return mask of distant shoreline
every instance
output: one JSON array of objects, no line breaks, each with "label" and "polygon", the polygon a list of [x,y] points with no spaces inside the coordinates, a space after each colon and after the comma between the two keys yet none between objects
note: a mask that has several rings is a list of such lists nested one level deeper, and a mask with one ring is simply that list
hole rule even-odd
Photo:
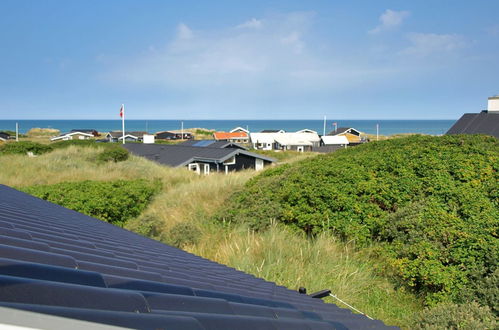
[{"label": "distant shoreline", "polygon": [[[254,132],[258,132],[265,129],[281,129],[291,132],[307,128],[322,134],[324,130],[323,120],[243,120],[144,120],[132,119],[126,121],[126,131],[146,131],[153,133],[160,131],[180,130],[182,122],[185,129],[197,127],[203,127],[210,130],[227,131],[239,126]],[[379,125],[379,135],[388,135],[408,133],[438,135],[444,134],[454,124],[455,120],[447,120],[443,119],[437,120],[405,120],[398,119],[394,120],[327,120],[326,134],[334,129],[333,123],[337,123],[336,127],[353,127],[367,134],[376,134],[376,125]],[[25,133],[32,128],[53,128],[65,132],[75,129],[94,129],[100,132],[106,132],[114,130],[121,130],[121,120],[118,118],[113,120],[0,120],[0,131],[5,130],[13,131],[17,121],[19,125],[20,133]]]}]

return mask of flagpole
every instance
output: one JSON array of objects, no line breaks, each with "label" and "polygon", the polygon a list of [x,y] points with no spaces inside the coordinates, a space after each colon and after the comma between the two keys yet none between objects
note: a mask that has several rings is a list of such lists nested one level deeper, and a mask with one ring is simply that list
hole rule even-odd
[{"label": "flagpole", "polygon": [[124,104],[122,104],[122,115],[123,113],[122,118],[122,141],[123,139],[122,143],[125,144],[125,111]]}]

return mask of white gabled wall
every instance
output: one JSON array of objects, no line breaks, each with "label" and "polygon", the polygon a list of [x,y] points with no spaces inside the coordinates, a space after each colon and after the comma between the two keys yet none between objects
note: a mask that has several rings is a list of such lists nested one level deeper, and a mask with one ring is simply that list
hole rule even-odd
[{"label": "white gabled wall", "polygon": [[488,97],[488,104],[487,111],[490,112],[499,112],[499,96]]}]

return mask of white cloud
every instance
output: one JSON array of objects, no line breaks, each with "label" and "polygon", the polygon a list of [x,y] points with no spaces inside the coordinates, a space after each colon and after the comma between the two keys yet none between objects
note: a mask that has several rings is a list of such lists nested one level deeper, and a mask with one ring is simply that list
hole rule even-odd
[{"label": "white cloud", "polygon": [[375,34],[389,30],[393,29],[401,25],[403,22],[410,14],[408,11],[396,11],[388,9],[379,17],[380,24],[372,30],[368,31],[371,34]]},{"label": "white cloud", "polygon": [[193,37],[193,33],[191,29],[185,24],[184,23],[180,23],[177,27],[177,38],[183,40],[191,39]]},{"label": "white cloud", "polygon": [[414,56],[400,56],[400,54],[424,54],[435,51],[456,49],[460,39],[452,36],[415,34],[409,35],[410,45],[400,53],[400,39],[395,44],[380,48],[361,45],[359,47],[337,44],[325,36],[321,38],[314,31],[314,13],[291,13],[260,19],[262,28],[237,28],[230,26],[217,30],[205,30],[195,29],[195,33],[183,23],[177,26],[177,36],[163,46],[164,40],[159,40],[149,51],[145,45],[144,51],[119,59],[112,55],[105,66],[108,70],[103,78],[114,85],[161,92],[168,91],[167,95],[180,95],[184,109],[236,109],[243,108],[250,109],[257,104],[278,104],[282,113],[287,112],[286,107],[292,107],[301,102],[313,104],[321,99],[333,100],[335,94],[385,86],[399,86],[401,77],[420,75],[425,66],[435,71],[431,61],[421,62]]},{"label": "white cloud", "polygon": [[261,20],[258,20],[254,18],[251,19],[237,26],[236,27],[236,28],[243,29],[259,29],[263,27],[263,24]]},{"label": "white cloud", "polygon": [[465,47],[466,43],[463,37],[455,34],[445,34],[423,33],[413,33],[408,36],[411,45],[399,53],[403,55],[409,55],[423,57],[435,54],[446,55],[451,54],[460,49]]}]

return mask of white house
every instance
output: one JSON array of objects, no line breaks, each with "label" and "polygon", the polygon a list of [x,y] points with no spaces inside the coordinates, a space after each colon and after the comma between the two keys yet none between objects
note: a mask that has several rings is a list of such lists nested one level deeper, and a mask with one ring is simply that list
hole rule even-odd
[{"label": "white house", "polygon": [[[148,135],[148,133],[147,132],[139,131],[133,131],[129,132],[125,131],[125,141],[142,141],[144,135]],[[106,134],[106,139],[107,139],[111,142],[116,142],[121,141],[123,140],[123,136],[122,131],[112,131]]]},{"label": "white house", "polygon": [[319,134],[316,131],[309,129],[303,129],[296,132],[297,133],[304,133]]},{"label": "white house", "polygon": [[88,133],[76,131],[75,131],[73,132],[72,132],[64,134],[51,138],[51,141],[56,141],[61,140],[65,141],[66,140],[83,140],[92,138],[95,135]]},{"label": "white house", "polygon": [[230,133],[244,133],[249,134],[249,131],[241,127],[237,127],[235,128],[231,130],[230,129]]},{"label": "white house", "polygon": [[301,152],[306,151],[311,151],[314,147],[318,147],[320,144],[320,138],[317,133],[307,132],[303,133],[295,132],[281,132],[279,133],[250,133],[251,142],[255,149],[268,150],[293,150]]}]

